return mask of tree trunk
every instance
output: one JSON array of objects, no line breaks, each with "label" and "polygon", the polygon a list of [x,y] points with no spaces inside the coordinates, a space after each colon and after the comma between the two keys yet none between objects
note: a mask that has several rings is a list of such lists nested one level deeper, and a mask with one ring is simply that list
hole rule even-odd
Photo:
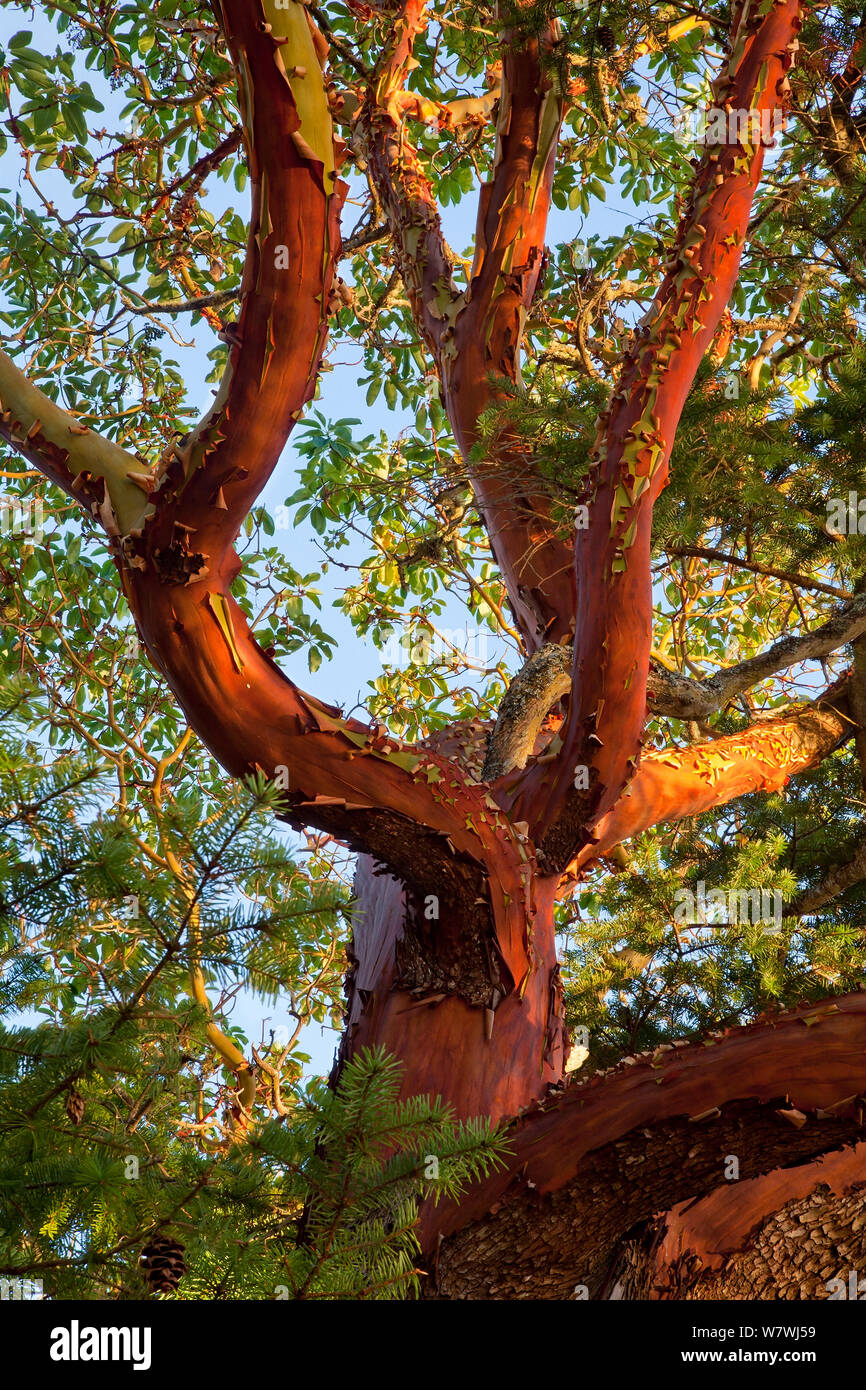
[{"label": "tree trunk", "polygon": [[347,983],[347,1025],[339,1056],[343,1061],[365,1046],[380,1045],[405,1061],[404,1095],[424,1093],[443,1096],[461,1119],[484,1115],[498,1121],[515,1115],[541,1096],[563,1073],[566,1050],[558,966],[555,959],[552,880],[529,885],[527,974],[517,987],[510,987],[496,948],[496,924],[490,902],[470,903],[468,920],[456,897],[439,891],[439,919],[425,917],[422,903],[366,856],[358,865],[351,969]]}]

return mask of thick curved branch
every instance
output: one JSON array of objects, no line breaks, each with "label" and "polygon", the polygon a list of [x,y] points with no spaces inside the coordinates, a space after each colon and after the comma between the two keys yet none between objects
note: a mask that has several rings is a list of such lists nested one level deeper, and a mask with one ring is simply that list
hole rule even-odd
[{"label": "thick curved branch", "polygon": [[[499,706],[496,722],[489,732],[487,751],[482,774],[484,780],[492,782],[524,767],[534,750],[545,719],[556,702],[572,689],[573,649],[566,645],[546,644],[530,658],[512,680]],[[700,682],[652,662],[647,682],[648,713],[693,719],[704,716],[681,713],[698,707],[702,701],[709,703],[712,695],[704,682]],[[541,764],[552,761],[559,753],[543,747],[535,761]]]},{"label": "thick curved branch", "polygon": [[581,847],[572,867],[585,868],[618,843],[658,823],[690,817],[755,791],[779,791],[791,777],[816,765],[854,734],[855,728],[848,710],[846,681],[831,687],[818,701],[798,707],[777,718],[759,720],[743,732],[686,748],[651,751],[643,756],[636,773],[614,807],[595,826],[592,842]]},{"label": "thick curved branch", "polygon": [[[252,500],[266,481],[304,402],[312,395],[326,336],[328,297],[339,249],[337,214],[342,194],[322,68],[324,48],[301,3],[250,5],[243,0],[222,0],[222,19],[240,84],[254,200],[242,290],[242,308],[223,384],[212,411],[173,453],[153,502],[156,511],[141,531],[125,538],[124,589],[149,654],[165,676],[197,734],[232,775],[258,770],[286,787],[287,819],[326,830],[386,863],[407,882],[430,890],[453,857],[461,859],[480,893],[481,865],[492,854],[507,879],[513,834],[498,811],[493,818],[484,788],[469,776],[450,772],[448,798],[438,787],[446,778],[446,761],[390,738],[381,727],[370,728],[300,691],[261,650],[230,590],[240,565],[232,544]],[[505,910],[502,952],[517,970],[523,929],[517,904]],[[491,891],[496,903],[508,893],[497,884]]]},{"label": "thick curved branch", "polygon": [[840,1149],[862,1139],[866,1085],[866,994],[859,992],[814,1004],[689,1044],[666,1045],[557,1094],[514,1125],[506,1168],[473,1187],[459,1200],[423,1210],[421,1232],[425,1250],[435,1257],[431,1292],[450,1297],[573,1298],[576,1283],[597,1295],[616,1245],[627,1230],[665,1206],[713,1191],[723,1182],[726,1156],[736,1152],[744,1180]]},{"label": "thick curved branch", "polygon": [[[588,482],[589,526],[576,532],[577,619],[573,687],[560,759],[553,769],[527,769],[519,802],[521,819],[528,821],[551,863],[567,864],[588,823],[609,811],[632,774],[639,754],[651,647],[652,599],[650,564],[651,526],[654,503],[666,482],[669,460],[682,407],[705,351],[712,340],[736,282],[751,207],[766,153],[760,138],[753,147],[739,129],[723,142],[709,146],[696,173],[690,200],[680,222],[671,263],[654,302],[641,325],[608,409],[601,417],[595,463]],[[774,120],[781,114],[800,21],[800,0],[786,0],[771,7],[749,0],[735,9],[729,61],[713,88],[716,109],[764,113]],[[589,768],[587,789],[574,789],[574,768]]]},{"label": "thick curved branch", "polygon": [[370,176],[390,228],[397,262],[417,326],[438,364],[450,315],[461,299],[453,278],[453,263],[442,231],[440,215],[433,189],[404,127],[408,95],[404,87],[414,63],[413,48],[416,37],[426,28],[428,0],[406,0],[394,18],[393,36],[376,67],[355,120],[354,146],[366,159]]},{"label": "thick curved branch", "polygon": [[121,538],[133,572],[184,549],[177,537],[195,533],[197,564],[187,563],[186,580],[202,579],[206,569],[231,581],[238,567],[230,548],[251,505],[275,466],[301,408],[313,393],[327,333],[328,300],[339,248],[338,214],[346,190],[337,177],[339,147],[334,138],[322,67],[327,50],[299,2],[223,0],[220,16],[238,78],[252,188],[251,227],[241,291],[241,308],[222,385],[212,408],[190,435],[170,449],[153,476],[140,461],[82,427],[29,383],[6,356],[0,357],[0,391],[7,438],[50,477],[89,502],[114,540]]},{"label": "thick curved branch", "polygon": [[339,248],[339,212],[347,187],[337,178],[342,149],[334,135],[323,69],[328,49],[300,2],[289,0],[278,8],[275,0],[219,0],[219,15],[237,76],[252,191],[251,221],[237,323],[233,328],[228,364],[214,405],[189,436],[171,448],[161,463],[156,513],[140,543],[128,546],[128,553],[149,560],[175,543],[180,526],[195,532],[195,553],[206,555],[210,574],[227,573],[236,563],[229,552],[247,512],[276,465],[299,413],[313,394],[327,335],[329,302]]},{"label": "thick curved branch", "polygon": [[199,737],[231,775],[261,772],[284,787],[285,819],[295,826],[315,826],[383,863],[418,895],[437,894],[458,878],[470,902],[492,903],[496,918],[496,947],[513,981],[519,983],[526,971],[526,924],[520,871],[527,861],[520,831],[511,826],[483,785],[437,752],[400,743],[381,726],[369,727],[299,690],[259,647],[234,599],[205,585],[166,585],[152,569],[138,573],[129,594],[133,612],[152,659],[163,673]]},{"label": "thick curved branch", "polygon": [[478,896],[485,890],[483,864],[489,864],[501,955],[519,981],[525,968],[525,923],[513,877],[516,837],[482,785],[433,753],[404,745],[305,694],[284,676],[259,646],[230,590],[240,565],[232,545],[247,510],[277,462],[293,423],[313,390],[326,336],[328,297],[339,247],[337,214],[342,195],[322,69],[324,49],[300,2],[223,0],[221,16],[240,86],[254,199],[239,321],[220,393],[209,415],[164,461],[157,481],[137,459],[82,427],[29,383],[7,357],[0,357],[0,397],[5,434],[34,464],[71,492],[91,500],[111,538],[127,598],[148,653],[164,675],[195,731],[232,776],[259,771],[285,788],[288,820],[320,827],[387,863],[409,883],[433,892],[456,861]]},{"label": "thick curved branch", "polygon": [[[469,288],[455,316],[441,365],[443,393],[450,420],[465,458],[479,442],[479,418],[490,407],[505,400],[494,379],[518,383],[524,326],[540,278],[555,163],[565,100],[554,52],[559,33],[555,22],[539,37],[523,34],[517,25],[504,35],[502,91],[497,128],[497,145],[491,179],[481,190]],[[545,642],[569,641],[573,633],[575,604],[572,554],[552,517],[551,493],[531,456],[506,425],[490,449],[490,458],[473,469],[472,481],[515,616],[530,654]]]},{"label": "thick curved branch", "polygon": [[[483,780],[492,782],[524,767],[533,753],[545,719],[557,701],[570,692],[572,684],[573,650],[569,645],[544,644],[525,664],[512,680],[499,706],[495,723],[488,735],[487,751],[482,774]],[[648,713],[693,719],[704,717],[681,711],[697,708],[702,701],[709,703],[711,695],[705,684],[663,667],[657,662],[652,663],[647,682]],[[542,765],[557,758],[559,743],[538,750],[535,762]],[[714,704],[710,712],[720,706]]]}]

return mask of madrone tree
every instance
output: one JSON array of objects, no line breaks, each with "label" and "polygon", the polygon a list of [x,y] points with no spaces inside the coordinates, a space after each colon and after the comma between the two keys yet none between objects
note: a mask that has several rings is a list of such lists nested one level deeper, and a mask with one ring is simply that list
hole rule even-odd
[{"label": "madrone tree", "polygon": [[[4,206],[7,351],[0,356],[0,432],[11,447],[72,501],[88,536],[101,527],[139,641],[197,737],[229,775],[274,785],[284,821],[357,853],[344,1029],[336,1075],[365,1048],[380,1047],[403,1063],[402,1095],[439,1095],[464,1119],[481,1116],[510,1125],[507,1160],[457,1200],[423,1207],[420,1228],[432,1297],[823,1295],[840,1268],[862,1266],[866,1020],[863,968],[864,558],[859,521],[866,369],[860,338],[866,276],[862,25],[857,7],[768,0],[646,6],[530,0],[438,5],[421,0],[219,0],[212,17],[192,5],[118,6],[46,6],[62,38],[54,56],[23,30],[9,41],[2,75],[22,192]],[[447,589],[519,656],[506,690],[500,665],[454,691],[434,658],[385,672],[360,719],[291,681],[276,660],[306,644],[313,671],[330,642],[310,608],[312,583],[271,551],[267,564],[292,578],[257,612],[237,537],[273,528],[258,500],[297,425],[304,466],[288,507],[356,577],[339,600],[360,633],[381,648],[403,629],[414,647],[432,631]],[[367,396],[415,413],[391,444],[306,411],[332,343],[362,350]],[[153,346],[161,332],[179,342],[184,316],[219,333],[217,398],[191,430],[181,416],[179,372]],[[247,235],[234,209],[210,211],[208,184],[232,172],[252,187]],[[469,258],[450,248],[440,207],[478,202]],[[254,1131],[257,1081],[244,1054],[235,1057],[237,1119]],[[634,210],[606,237],[591,222],[606,192]],[[118,113],[101,114],[85,70],[106,78]],[[771,894],[773,913],[748,913],[756,890]],[[715,890],[713,913],[682,914]],[[546,245],[552,204],[563,243]],[[36,495],[25,471],[16,496]]]}]

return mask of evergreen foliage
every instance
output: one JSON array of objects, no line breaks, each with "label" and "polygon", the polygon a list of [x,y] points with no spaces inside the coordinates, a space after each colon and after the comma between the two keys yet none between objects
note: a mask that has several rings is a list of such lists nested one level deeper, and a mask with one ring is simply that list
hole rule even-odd
[{"label": "evergreen foliage", "polygon": [[[236,1078],[214,1053],[214,1024],[242,1048],[247,1041],[221,1015],[240,982],[267,1003],[289,995],[298,1024],[338,1014],[344,893],[335,882],[302,873],[270,826],[279,798],[271,786],[227,787],[218,803],[187,787],[160,808],[144,796],[121,810],[113,797],[110,770],[96,760],[42,750],[25,736],[36,719],[22,684],[9,681],[0,692],[0,883],[0,1213],[0,1275],[41,1280],[49,1298],[141,1298],[149,1295],[139,1256],[152,1237],[167,1234],[184,1246],[187,1268],[177,1298],[393,1298],[417,1286],[414,1225],[419,1200],[451,1194],[495,1163],[501,1144],[484,1122],[456,1125],[444,1104],[428,1097],[398,1098],[400,1065],[380,1052],[367,1052],[346,1069],[335,1094],[319,1078],[301,1080],[306,1058],[298,1041],[256,1048],[258,1092],[253,1120],[239,1125],[233,1112]],[[187,997],[195,968],[202,970],[215,1006],[206,1008]]]}]

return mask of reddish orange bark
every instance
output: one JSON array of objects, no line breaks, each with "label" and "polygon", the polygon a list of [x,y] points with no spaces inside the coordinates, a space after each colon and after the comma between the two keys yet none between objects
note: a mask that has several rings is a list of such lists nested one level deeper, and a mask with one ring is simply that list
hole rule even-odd
[{"label": "reddish orange bark", "polygon": [[[520,1285],[537,1277],[538,1248],[532,1240],[507,1251],[508,1269],[502,1267],[499,1233],[510,1217],[532,1228],[555,1275],[549,1297],[569,1297],[575,1280],[588,1283],[591,1294],[598,1291],[611,1254],[626,1229],[658,1211],[660,1192],[675,1200],[713,1191],[723,1183],[726,1156],[734,1145],[743,1179],[851,1145],[863,1136],[866,1079],[866,994],[860,992],[779,1015],[691,1044],[666,1045],[556,1093],[513,1126],[507,1166],[460,1200],[425,1209],[422,1222],[423,1243],[451,1297],[465,1284],[477,1298],[496,1286],[500,1296],[523,1296]],[[623,1191],[611,1194],[611,1175],[622,1181]]]},{"label": "reddish orange bark", "polygon": [[[567,1055],[554,936],[553,907],[556,880],[525,876],[521,887],[527,898],[525,909],[528,937],[524,947],[526,972],[518,987],[506,988],[494,961],[488,965],[482,940],[477,969],[473,973],[465,948],[477,934],[484,911],[483,899],[467,918],[457,893],[436,893],[441,918],[426,922],[401,884],[392,878],[375,877],[371,860],[360,862],[354,888],[359,904],[353,930],[353,965],[349,981],[349,1008],[341,1055],[348,1056],[364,1045],[379,1044],[408,1062],[408,1093],[444,1094],[460,1116],[486,1115],[498,1121],[509,1118],[530,1102],[541,1098],[562,1075]],[[452,957],[451,981],[462,985],[460,994],[449,989],[438,962],[443,959],[442,938],[451,930],[460,933],[464,948]],[[411,974],[419,947],[426,952],[427,976]],[[401,983],[401,978],[419,981],[413,990]],[[414,943],[411,954],[405,947],[409,936]],[[477,979],[479,997],[470,989]]]},{"label": "reddish orange bark", "polygon": [[659,822],[686,818],[755,791],[780,791],[790,778],[816,764],[852,735],[853,727],[848,707],[846,682],[839,682],[818,699],[776,719],[765,720],[742,733],[677,750],[665,749],[644,754],[634,777],[611,811],[596,823],[591,837],[574,860],[576,868],[585,867],[620,842]]},{"label": "reddish orange bark", "polygon": [[732,1181],[699,1201],[679,1204],[667,1213],[655,1259],[654,1296],[664,1296],[670,1289],[669,1275],[685,1256],[696,1256],[702,1270],[716,1271],[721,1268],[727,1255],[741,1250],[755,1231],[768,1217],[791,1201],[813,1193],[817,1187],[826,1187],[830,1193],[841,1195],[866,1182],[866,1141],[823,1156],[813,1163],[775,1170],[763,1176],[742,1182]]}]

